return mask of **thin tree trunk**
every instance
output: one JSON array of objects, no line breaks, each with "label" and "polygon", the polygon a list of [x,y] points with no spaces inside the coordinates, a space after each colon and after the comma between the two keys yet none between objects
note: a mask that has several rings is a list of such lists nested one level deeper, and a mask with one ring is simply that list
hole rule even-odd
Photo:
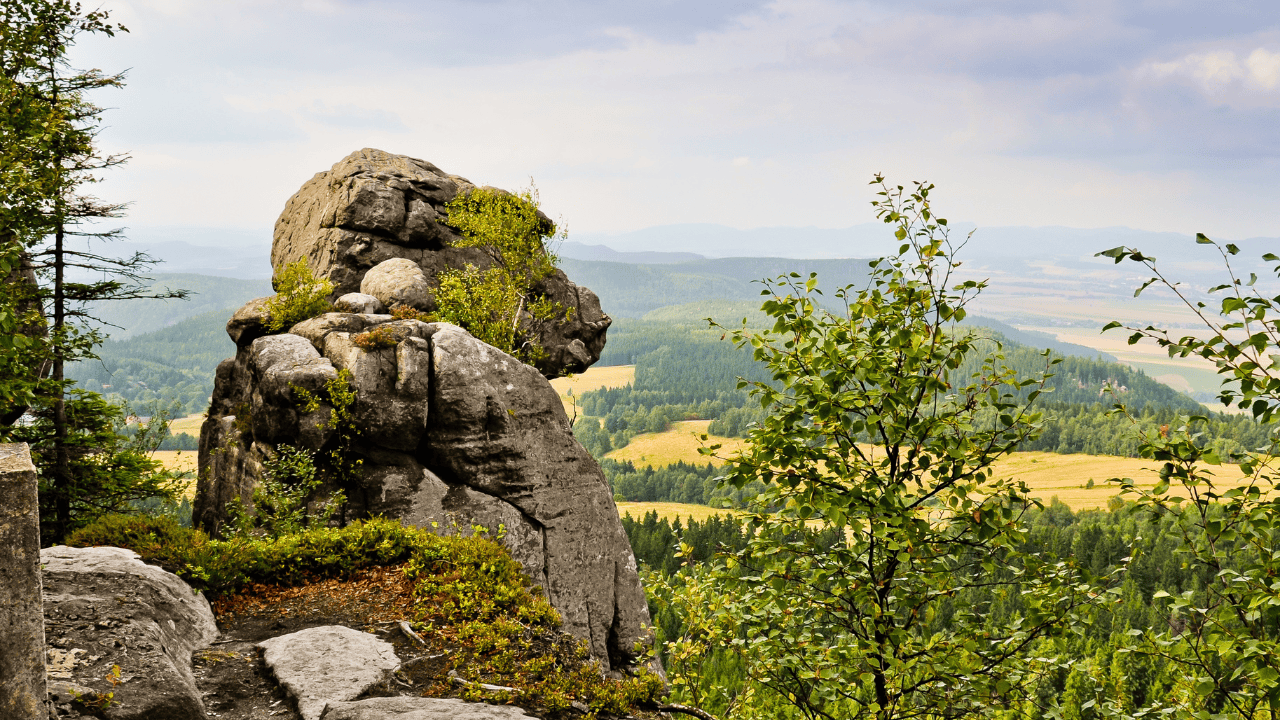
[{"label": "thin tree trunk", "polygon": [[67,442],[69,434],[63,385],[64,377],[64,336],[61,332],[65,324],[64,270],[63,253],[65,236],[63,223],[59,217],[55,233],[54,264],[54,317],[53,328],[55,339],[52,348],[53,423],[54,427],[53,445],[55,456],[53,487],[56,517],[54,529],[54,540],[59,541],[65,539],[71,520],[71,498],[73,479],[70,466],[70,449]]}]

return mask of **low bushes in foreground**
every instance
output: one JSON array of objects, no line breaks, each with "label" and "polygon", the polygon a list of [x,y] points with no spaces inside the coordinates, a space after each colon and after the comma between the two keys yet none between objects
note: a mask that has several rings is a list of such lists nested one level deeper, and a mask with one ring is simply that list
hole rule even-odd
[{"label": "low bushes in foreground", "polygon": [[107,545],[132,549],[146,561],[174,572],[196,588],[216,597],[237,593],[251,584],[298,585],[320,578],[347,577],[364,568],[405,564],[406,575],[414,585],[414,627],[430,642],[450,648],[457,672],[468,680],[512,687],[513,692],[494,695],[471,689],[472,698],[541,707],[553,712],[567,710],[574,701],[585,702],[595,714],[626,715],[637,706],[652,705],[664,690],[661,679],[645,670],[623,680],[604,678],[583,645],[560,632],[561,617],[533,587],[504,548],[482,534],[441,536],[380,517],[341,528],[315,528],[275,538],[211,539],[201,531],[182,527],[170,518],[147,516],[108,516],[72,534],[67,545],[79,547]]}]

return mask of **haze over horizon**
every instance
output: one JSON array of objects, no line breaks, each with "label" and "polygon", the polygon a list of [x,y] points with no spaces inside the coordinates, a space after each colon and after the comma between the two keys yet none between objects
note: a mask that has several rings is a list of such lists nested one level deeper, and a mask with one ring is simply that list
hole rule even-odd
[{"label": "haze over horizon", "polygon": [[1280,140],[1280,16],[1269,3],[1073,2],[922,1],[906,7],[886,0],[741,0],[614,2],[335,0],[285,1],[106,0],[102,5],[132,32],[82,41],[71,60],[79,66],[130,70],[127,87],[96,98],[106,107],[103,149],[131,152],[133,162],[108,174],[97,190],[105,199],[134,201],[125,223],[141,234],[167,227],[239,230],[266,237],[287,198],[310,176],[366,145],[420,157],[481,183],[517,189],[535,178],[546,210],[582,239],[691,222],[741,228],[849,228],[872,222],[870,176],[881,171],[894,183],[931,180],[941,215],[985,227],[1129,228],[1231,239],[1280,235]]}]

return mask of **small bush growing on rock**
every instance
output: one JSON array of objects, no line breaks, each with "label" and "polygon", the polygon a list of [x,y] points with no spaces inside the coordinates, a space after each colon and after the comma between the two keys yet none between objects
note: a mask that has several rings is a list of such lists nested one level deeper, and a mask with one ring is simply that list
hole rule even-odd
[{"label": "small bush growing on rock", "polygon": [[278,293],[265,304],[269,318],[268,329],[272,332],[279,332],[301,321],[334,310],[328,298],[334,291],[333,284],[327,279],[316,279],[305,258],[282,267],[276,281]]},{"label": "small bush growing on rock", "polygon": [[539,198],[535,187],[515,194],[489,188],[478,188],[458,196],[448,204],[448,225],[460,231],[463,237],[456,246],[484,248],[494,263],[484,271],[473,265],[441,272],[436,293],[437,319],[459,325],[479,339],[514,355],[525,362],[534,362],[546,354],[537,340],[540,330],[550,323],[568,319],[571,310],[533,292],[535,284],[555,271],[555,256],[545,247],[548,240],[558,237],[555,224],[538,211]]},{"label": "small bush growing on rock", "polygon": [[403,339],[399,338],[392,328],[383,326],[370,331],[357,334],[352,339],[355,345],[366,351],[372,351],[394,347]]},{"label": "small bush growing on rock", "polygon": [[272,457],[263,463],[263,482],[253,489],[251,509],[234,500],[227,504],[234,536],[248,537],[260,534],[275,538],[300,531],[305,526],[324,526],[346,499],[340,490],[308,509],[307,500],[322,483],[317,474],[312,453],[305,449],[283,444],[277,447]]},{"label": "small bush growing on rock", "polygon": [[390,309],[390,314],[397,320],[416,320],[424,322],[434,322],[435,320],[433,315],[418,310],[408,305],[402,304],[397,304]]}]

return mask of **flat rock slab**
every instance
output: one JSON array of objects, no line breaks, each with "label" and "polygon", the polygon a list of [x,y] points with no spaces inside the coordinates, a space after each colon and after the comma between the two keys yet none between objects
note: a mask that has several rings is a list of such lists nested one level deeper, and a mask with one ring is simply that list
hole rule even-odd
[{"label": "flat rock slab", "polygon": [[331,702],[323,715],[323,720],[523,720],[533,718],[518,707],[466,702],[462,700],[414,697],[387,697],[369,699],[353,702]]},{"label": "flat rock slab", "polygon": [[354,700],[371,687],[385,680],[400,664],[392,645],[370,634],[341,626],[321,626],[269,639],[257,645],[264,650],[263,660],[287,692],[297,700],[299,712],[305,720],[319,720],[328,703]]}]

